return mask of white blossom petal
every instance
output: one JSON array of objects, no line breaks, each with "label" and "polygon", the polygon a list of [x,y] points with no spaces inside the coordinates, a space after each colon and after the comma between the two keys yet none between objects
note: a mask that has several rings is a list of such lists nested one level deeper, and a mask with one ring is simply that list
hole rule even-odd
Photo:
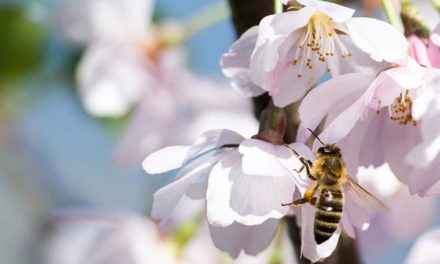
[{"label": "white blossom petal", "polygon": [[406,63],[409,49],[408,43],[403,34],[391,25],[385,22],[376,19],[363,17],[356,17],[347,22],[347,26],[349,30],[349,34],[356,45],[362,50],[370,55],[372,59],[380,62],[384,60],[391,63]]},{"label": "white blossom petal", "polygon": [[285,177],[290,175],[289,169],[284,166],[284,164],[292,164],[292,169],[299,165],[298,160],[286,147],[276,145],[263,141],[255,139],[249,139],[242,142],[239,147],[239,151],[243,156],[243,162],[242,166],[244,174],[252,175],[274,177]]},{"label": "white blossom petal", "polygon": [[207,195],[207,216],[210,224],[218,226],[227,226],[231,224],[235,221],[247,225],[257,225],[262,223],[271,218],[279,219],[288,213],[289,208],[280,205],[291,201],[295,188],[294,182],[288,177],[279,177],[275,178],[263,176],[247,175],[243,173],[241,161],[239,155],[231,156],[217,164],[213,169],[209,177],[209,181]]},{"label": "white blossom petal", "polygon": [[218,147],[228,144],[237,144],[241,143],[244,139],[241,135],[231,130],[223,129],[215,130],[208,131],[201,135],[195,142],[191,147],[189,151],[187,156],[186,161],[188,161],[193,158],[200,154],[204,153]]},{"label": "white blossom petal", "polygon": [[355,11],[354,9],[348,8],[341,5],[336,4],[318,0],[297,0],[299,3],[307,7],[315,7],[318,11],[323,13],[327,15],[331,18],[336,22],[339,23],[344,22],[350,19],[353,15]]},{"label": "white blossom petal", "polygon": [[[301,123],[301,127],[306,128],[315,129],[324,118],[332,109],[343,101],[346,101],[347,96],[351,98],[350,94],[358,94],[366,89],[375,78],[375,74],[359,73],[353,73],[351,74],[341,75],[323,83],[309,92],[302,102],[298,110],[302,121]],[[300,132],[305,134],[305,131]]]},{"label": "white blossom petal", "polygon": [[258,31],[258,27],[254,26],[246,31],[231,47],[228,52],[223,55],[221,61],[221,65],[224,75],[232,80],[232,86],[241,91],[246,95],[251,97],[260,95],[266,91],[262,89],[254,83],[252,81],[250,77],[250,60],[256,41]]},{"label": "white blossom petal", "polygon": [[157,174],[162,173],[176,169],[177,169],[183,166],[186,159],[189,151],[191,147],[189,146],[169,146],[171,147],[166,147],[153,153],[146,157],[142,163],[143,169],[148,173],[153,174]]}]

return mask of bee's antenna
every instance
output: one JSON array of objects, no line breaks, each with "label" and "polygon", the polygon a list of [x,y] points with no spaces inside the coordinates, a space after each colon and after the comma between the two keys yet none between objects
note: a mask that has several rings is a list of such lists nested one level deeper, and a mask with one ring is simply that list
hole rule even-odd
[{"label": "bee's antenna", "polygon": [[318,139],[318,140],[322,145],[326,145],[325,144],[314,132],[314,131],[309,128],[306,129],[309,130],[316,139]]}]

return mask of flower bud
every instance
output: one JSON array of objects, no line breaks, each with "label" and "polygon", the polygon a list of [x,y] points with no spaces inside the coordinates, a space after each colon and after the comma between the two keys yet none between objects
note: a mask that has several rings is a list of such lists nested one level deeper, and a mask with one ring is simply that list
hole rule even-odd
[{"label": "flower bud", "polygon": [[275,145],[280,145],[284,144],[284,140],[283,140],[286,129],[286,115],[283,109],[272,106],[268,106],[261,114],[260,119],[260,125],[258,134],[252,137],[254,138],[266,141],[271,143]]}]

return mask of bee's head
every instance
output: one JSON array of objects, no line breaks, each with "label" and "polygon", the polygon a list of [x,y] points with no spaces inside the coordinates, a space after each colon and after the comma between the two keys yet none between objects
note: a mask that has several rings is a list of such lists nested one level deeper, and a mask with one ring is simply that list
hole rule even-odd
[{"label": "bee's head", "polygon": [[338,147],[334,144],[326,144],[319,148],[318,149],[318,155],[325,155],[336,156],[341,157],[341,152],[339,147]]}]

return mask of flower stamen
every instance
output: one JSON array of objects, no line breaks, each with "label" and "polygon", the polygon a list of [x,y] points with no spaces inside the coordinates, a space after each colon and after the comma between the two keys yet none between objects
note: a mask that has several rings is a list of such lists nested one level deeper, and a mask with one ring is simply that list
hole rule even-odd
[{"label": "flower stamen", "polygon": [[412,108],[413,102],[411,98],[408,93],[408,90],[404,90],[406,91],[402,94],[402,93],[397,97],[395,98],[394,102],[390,105],[389,109],[390,115],[390,119],[396,121],[400,124],[405,125],[412,122],[413,126],[417,126],[417,121],[413,119],[412,114]]},{"label": "flower stamen", "polygon": [[[333,20],[323,13],[317,13],[311,17],[308,24],[304,28],[302,35],[298,43],[294,58],[291,63],[293,67],[299,64],[298,78],[301,78],[303,71],[303,63],[311,70],[313,67],[313,61],[317,60],[324,63],[329,59],[334,56],[338,49],[342,58],[350,57],[352,56],[351,52],[347,49],[338,34],[342,34],[340,30],[337,29]],[[331,68],[327,67],[327,71],[330,72]]]}]

